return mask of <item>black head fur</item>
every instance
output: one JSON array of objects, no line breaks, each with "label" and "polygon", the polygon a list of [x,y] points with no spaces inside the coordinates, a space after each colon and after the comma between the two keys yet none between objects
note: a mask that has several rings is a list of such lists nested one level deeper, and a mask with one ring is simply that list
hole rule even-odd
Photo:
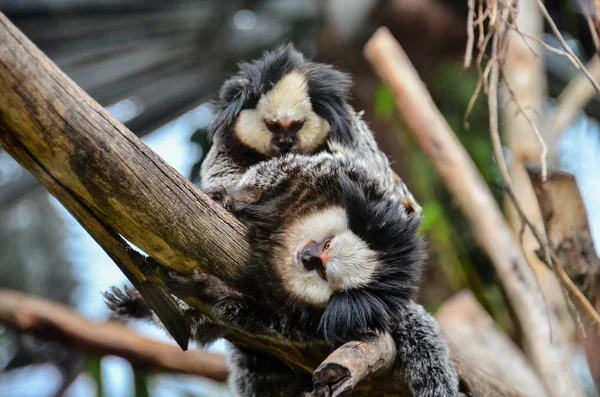
[{"label": "black head fur", "polygon": [[350,230],[368,244],[369,248],[377,252],[379,263],[369,284],[360,288],[337,293],[332,296],[322,317],[320,325],[326,339],[333,343],[342,343],[359,337],[369,332],[390,331],[390,324],[399,306],[407,303],[413,296],[417,288],[425,256],[424,243],[418,232],[420,217],[413,214],[406,214],[397,202],[386,200],[373,188],[354,180],[343,174],[340,179],[340,188],[342,203],[348,215]]},{"label": "black head fur", "polygon": [[217,104],[217,114],[209,127],[209,133],[211,137],[219,131],[227,131],[235,119],[242,110],[255,107],[261,95],[268,93],[280,80],[292,71],[299,71],[306,74],[310,98],[314,112],[325,119],[331,125],[331,137],[338,140],[343,140],[345,134],[350,133],[350,114],[346,104],[348,99],[352,81],[348,75],[336,70],[329,65],[315,62],[307,59],[289,43],[273,51],[267,52],[259,59],[249,63],[240,64],[240,72],[225,82],[221,88],[219,100]]}]

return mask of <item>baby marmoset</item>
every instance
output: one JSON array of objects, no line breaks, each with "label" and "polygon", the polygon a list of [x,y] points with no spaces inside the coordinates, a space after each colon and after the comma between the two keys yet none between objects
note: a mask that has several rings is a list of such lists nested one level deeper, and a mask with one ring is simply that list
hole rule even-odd
[{"label": "baby marmoset", "polygon": [[[340,149],[335,152],[309,156],[290,154],[257,164],[244,173],[235,189],[212,194],[246,226],[252,254],[248,261],[247,273],[233,288],[208,275],[198,275],[195,280],[175,277],[168,283],[179,298],[195,297],[211,305],[217,317],[230,324],[256,334],[274,334],[292,341],[328,340],[334,347],[349,340],[360,339],[377,332],[390,332],[397,346],[397,365],[401,367],[414,396],[456,396],[458,388],[457,375],[448,362],[448,351],[434,319],[412,300],[424,257],[422,241],[417,232],[421,216],[404,209],[395,196],[362,161]],[[309,377],[299,375],[271,358],[238,346],[232,356],[232,387],[241,396],[274,396],[296,384],[300,390],[309,391],[312,385]],[[196,322],[195,335],[202,343],[219,336],[218,326],[206,317],[190,311]],[[147,316],[150,312],[142,310],[132,314],[128,309],[140,303],[135,296],[109,296],[113,308],[125,315]]]}]

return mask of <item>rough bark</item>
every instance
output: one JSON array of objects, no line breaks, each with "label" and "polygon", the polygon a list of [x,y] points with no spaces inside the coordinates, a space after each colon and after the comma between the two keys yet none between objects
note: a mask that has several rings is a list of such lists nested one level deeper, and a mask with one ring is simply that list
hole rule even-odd
[{"label": "rough bark", "polygon": [[[600,313],[600,262],[589,226],[587,213],[574,176],[564,172],[550,171],[546,182],[542,184],[539,166],[529,165],[527,169],[537,196],[550,246],[554,251],[567,274],[593,306],[597,313]],[[600,385],[600,336],[596,325],[587,321],[588,313],[580,311],[583,325],[580,331],[580,339],[585,351],[590,369],[597,385]],[[563,203],[570,203],[566,207]]]},{"label": "rough bark", "polygon": [[540,168],[534,165],[529,165],[527,169],[531,178],[540,207],[549,244],[559,259],[566,273],[594,306],[600,307],[600,261],[593,240],[584,203],[580,193],[574,176],[565,172],[555,171],[550,171],[546,182],[542,183]]},{"label": "rough bark", "polygon": [[367,341],[346,343],[327,357],[315,371],[313,375],[313,383],[315,387],[315,394],[319,396],[329,396],[333,397],[347,395],[352,392],[361,380],[390,369],[395,362],[396,348],[394,342],[390,335],[386,333]]},{"label": "rough bark", "polygon": [[554,315],[539,291],[533,274],[516,238],[475,165],[435,105],[425,86],[400,46],[386,28],[380,28],[365,46],[365,54],[381,78],[390,86],[395,98],[397,107],[414,136],[433,163],[442,179],[471,224],[477,242],[490,257],[521,325],[526,345],[531,347],[530,356],[550,395],[562,396],[581,390],[571,370],[572,360],[563,334]]}]

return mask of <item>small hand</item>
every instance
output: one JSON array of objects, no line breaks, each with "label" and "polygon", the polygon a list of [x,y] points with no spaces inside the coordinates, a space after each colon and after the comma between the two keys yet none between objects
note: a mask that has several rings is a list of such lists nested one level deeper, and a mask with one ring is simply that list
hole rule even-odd
[{"label": "small hand", "polygon": [[105,305],[113,312],[113,316],[120,319],[133,318],[142,318],[149,314],[149,310],[146,303],[140,294],[133,288],[126,285],[121,290],[115,286],[113,286],[110,291],[104,292]]},{"label": "small hand", "polygon": [[227,190],[224,186],[219,186],[213,190],[205,192],[210,198],[218,203],[225,209],[231,213],[233,209],[233,202],[231,196]]}]

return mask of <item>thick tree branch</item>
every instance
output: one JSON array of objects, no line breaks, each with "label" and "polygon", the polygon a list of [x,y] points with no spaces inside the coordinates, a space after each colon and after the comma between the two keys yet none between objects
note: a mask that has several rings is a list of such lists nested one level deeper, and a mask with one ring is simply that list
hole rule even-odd
[{"label": "thick tree branch", "polygon": [[228,373],[224,356],[215,353],[196,351],[183,352],[175,346],[145,338],[117,323],[97,323],[90,321],[75,313],[65,306],[9,290],[0,290],[0,323],[10,328],[47,340],[52,340],[72,348],[88,353],[104,355],[115,355],[126,359],[135,367],[140,369],[189,374],[201,376],[225,383]]},{"label": "thick tree branch", "polygon": [[476,239],[482,248],[490,257],[521,324],[526,345],[531,348],[531,356],[535,367],[541,375],[548,390],[553,395],[565,395],[580,389],[574,376],[567,368],[572,368],[571,357],[555,316],[551,313],[537,286],[534,275],[528,264],[515,236],[503,216],[501,211],[473,162],[435,105],[426,88],[399,45],[386,29],[382,28],[375,33],[365,48],[365,53],[379,75],[392,88],[398,108],[420,145],[429,156],[450,191],[470,222]]},{"label": "thick tree branch", "polygon": [[20,162],[27,162],[27,168],[38,165],[38,172],[46,175],[44,186],[55,185],[80,202],[81,209],[111,226],[120,235],[154,257],[160,263],[186,273],[198,268],[225,279],[239,275],[247,252],[243,227],[232,217],[157,156],[133,134],[111,116],[68,78],[17,29],[4,16],[0,16],[0,77],[1,141],[6,150]]}]

